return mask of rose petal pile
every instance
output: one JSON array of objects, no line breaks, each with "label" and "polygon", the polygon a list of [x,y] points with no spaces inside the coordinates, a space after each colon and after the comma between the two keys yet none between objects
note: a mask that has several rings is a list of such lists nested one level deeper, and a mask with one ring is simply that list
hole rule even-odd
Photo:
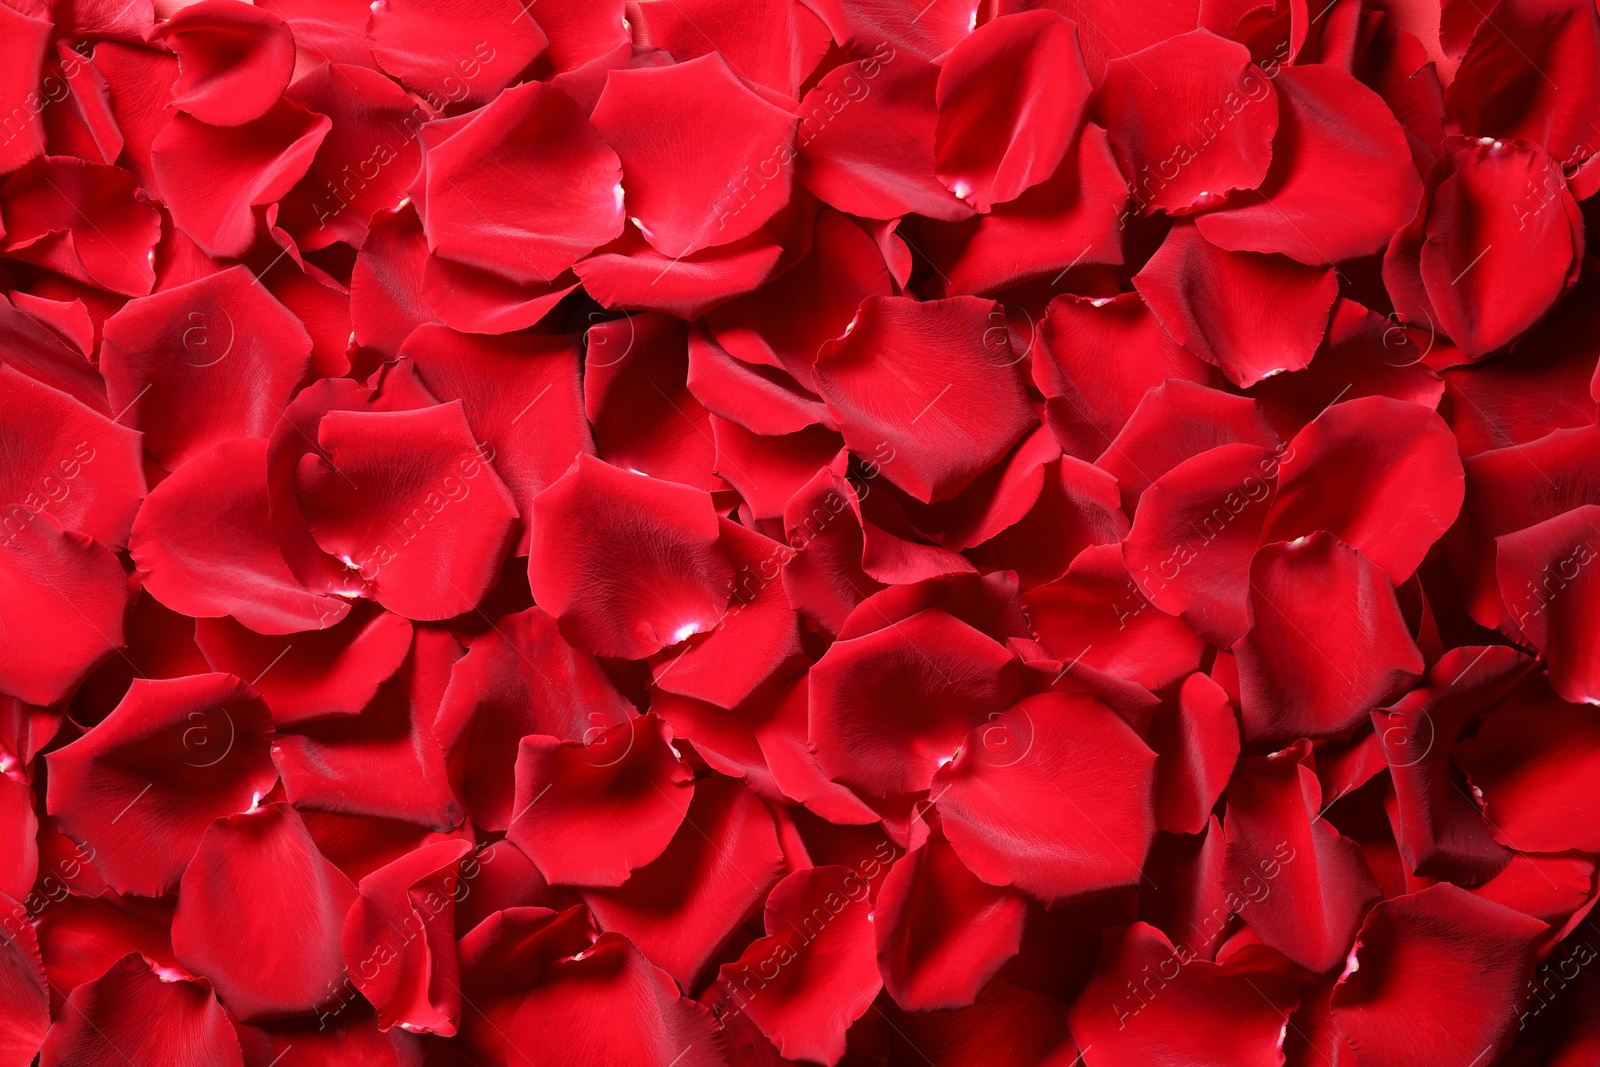
[{"label": "rose petal pile", "polygon": [[1265,0],[96,0],[0,1],[0,1067],[901,1067],[1594,1067],[1600,1052],[1600,652],[1600,260],[1585,253],[1586,222],[1600,218],[1600,14],[1592,0]]}]

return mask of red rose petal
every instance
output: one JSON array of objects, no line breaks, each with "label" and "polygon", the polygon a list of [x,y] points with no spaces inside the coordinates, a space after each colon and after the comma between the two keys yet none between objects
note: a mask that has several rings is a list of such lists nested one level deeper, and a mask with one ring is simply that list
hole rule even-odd
[{"label": "red rose petal", "polygon": [[454,941],[454,905],[459,889],[461,860],[473,850],[468,842],[456,840],[429,844],[364,877],[344,923],[341,941],[345,966],[353,983],[377,1009],[380,1029],[397,1025],[409,1031],[454,1035],[461,1008],[459,970]]},{"label": "red rose petal", "polygon": [[155,278],[149,257],[160,237],[161,219],[156,209],[128,172],[67,157],[45,157],[8,178],[0,188],[0,212],[4,213],[5,227],[0,252],[9,258],[36,264],[88,284],[130,297],[149,293]]},{"label": "red rose petal", "polygon": [[129,545],[149,594],[171,609],[202,618],[230,616],[258,634],[289,634],[328,627],[343,619],[350,609],[345,601],[308,592],[292,575],[272,534],[267,501],[267,442],[257,439],[237,437],[195,457],[153,491],[135,521]]},{"label": "red rose petal", "polygon": [[252,209],[279,201],[306,173],[332,121],[282,99],[259,118],[237,126],[211,126],[185,114],[174,114],[151,144],[151,158],[155,179],[177,226],[208,254],[218,258],[244,255],[253,242],[257,225]]},{"label": "red rose petal", "polygon": [[936,98],[939,113],[935,144],[935,167],[939,178],[960,198],[981,212],[1016,197],[1049,177],[1061,162],[1078,131],[1092,90],[1086,72],[1073,59],[1077,53],[1077,27],[1073,22],[1046,10],[991,21],[964,38],[941,59]]},{"label": "red rose petal", "polygon": [[1594,630],[1600,586],[1596,586],[1596,543],[1600,538],[1600,506],[1586,505],[1519,531],[1496,537],[1498,579],[1510,623],[1544,654],[1553,688],[1566,700],[1600,706],[1600,637]]},{"label": "red rose petal", "polygon": [[1047,904],[1138,881],[1143,860],[1155,832],[1152,808],[1156,757],[1117,714],[1094,698],[1062,694],[1046,694],[1026,699],[972,732],[957,754],[935,773],[932,793],[954,852],[982,879],[990,884],[1013,885]]},{"label": "red rose petal", "polygon": [[183,8],[161,25],[153,35],[179,56],[180,76],[173,86],[172,104],[200,121],[218,126],[236,126],[262,117],[287,89],[295,63],[295,45],[288,25],[275,12],[213,0],[205,0]]},{"label": "red rose petal", "polygon": [[145,447],[169,471],[232,437],[267,437],[308,369],[311,341],[303,325],[257,281],[247,267],[237,266],[193,282],[129,302],[105,323],[101,357],[110,406],[130,425],[145,432]]},{"label": "red rose petal", "polygon": [[732,591],[732,567],[717,543],[719,527],[707,493],[622,470],[582,454],[566,473],[539,496],[534,509],[535,526],[550,532],[535,543],[529,561],[529,581],[536,600],[560,622],[563,636],[592,654],[640,658],[716,626]]},{"label": "red rose petal", "polygon": [[1242,720],[1246,739],[1279,739],[1336,734],[1356,725],[1370,708],[1408,688],[1423,672],[1423,658],[1411,639],[1389,583],[1377,566],[1330,534],[1318,533],[1289,543],[1264,546],[1250,565],[1249,632],[1235,647],[1240,677]]},{"label": "red rose petal", "polygon": [[665,970],[685,989],[693,989],[702,970],[736,927],[752,914],[782,872],[782,854],[772,816],[758,798],[735,780],[715,775],[698,782],[685,819],[665,851],[653,862],[639,868],[617,889],[584,889],[584,900],[601,928],[628,936],[655,965]]},{"label": "red rose petal", "polygon": [[1018,378],[1008,336],[995,328],[997,305],[968,297],[922,303],[906,298],[867,297],[843,337],[824,345],[816,364],[817,384],[851,449],[862,455],[885,456],[879,463],[888,479],[924,502],[951,497],[1014,445],[1033,420]]},{"label": "red rose petal", "polygon": [[492,0],[486,3],[465,4],[448,0],[385,0],[373,9],[366,31],[374,56],[383,69],[439,110],[452,103],[484,104],[494,99],[545,49],[546,37],[527,9],[513,0]]},{"label": "red rose petal", "polygon": [[865,1013],[882,984],[876,960],[868,882],[851,867],[824,865],[793,873],[780,882],[768,897],[765,914],[766,936],[751,943],[737,961],[723,965],[718,974],[736,1009],[751,1018],[787,1059],[814,1061],[832,1067],[845,1053],[845,1030]]},{"label": "red rose petal", "polygon": [[1134,190],[1134,203],[1143,215],[1157,209],[1181,215],[1222,204],[1234,190],[1255,189],[1267,175],[1279,118],[1275,92],[1269,79],[1251,62],[1248,49],[1201,28],[1110,60],[1092,106],[1091,118],[1110,132],[1113,149]]},{"label": "red rose petal", "polygon": [[116,710],[83,737],[50,755],[49,811],[64,832],[93,850],[93,863],[113,889],[158,896],[175,885],[213,819],[245,810],[270,790],[277,776],[269,758],[270,713],[251,687],[229,674],[202,674],[174,680],[136,680]]},{"label": "red rose petal", "polygon": [[1196,219],[1198,229],[1210,242],[1231,250],[1280,253],[1310,265],[1329,264],[1373,253],[1387,246],[1392,235],[1413,219],[1422,196],[1422,184],[1415,171],[1402,127],[1380,97],[1350,75],[1331,66],[1314,65],[1281,69],[1273,80],[1279,100],[1280,120],[1272,151],[1272,164],[1258,190],[1234,193],[1223,206]]},{"label": "red rose petal", "polygon": [[1158,827],[1171,833],[1192,834],[1204,831],[1212,810],[1234,771],[1240,749],[1238,717],[1224,690],[1206,675],[1196,672],[1183,681],[1177,701],[1164,705],[1151,722],[1148,743],[1158,753],[1155,806]]},{"label": "red rose petal", "polygon": [[[1360,1067],[1406,1062],[1425,1067],[1452,1065],[1476,1056],[1494,1061],[1514,1036],[1513,1019],[1533,962],[1533,946],[1543,924],[1445,883],[1379,903],[1363,923],[1347,974],[1333,991],[1333,1020],[1352,1048],[1354,1061]],[[1452,991],[1449,997],[1438,996],[1445,987]]]},{"label": "red rose petal", "polygon": [[[536,82],[505,91],[476,113],[442,145],[429,151],[425,170],[427,197],[423,220],[430,250],[524,285],[551,282],[585,254],[622,233],[623,213],[619,185],[624,173],[613,150],[605,144],[574,101],[557,88]],[[524,194],[530,184],[547,189],[547,195],[532,199]]]},{"label": "red rose petal", "polygon": [[245,1022],[308,1013],[333,1000],[345,975],[338,942],[344,917],[356,897],[355,886],[318,852],[298,815],[286,805],[274,803],[216,820],[205,834],[181,881],[173,924],[173,948],[180,962],[192,972],[210,979],[228,1009]]},{"label": "red rose petal", "polygon": [[693,775],[670,742],[670,731],[654,716],[637,717],[576,742],[540,735],[525,736],[518,748],[515,810],[508,832],[509,839],[530,856],[551,884],[614,886],[624,884],[630,872],[660,858],[683,820],[694,793]]},{"label": "red rose petal", "polygon": [[482,457],[459,402],[410,411],[332,411],[321,420],[317,435],[319,454],[302,456],[295,479],[313,537],[324,551],[340,559],[366,585],[368,595],[396,613],[421,620],[448,618],[476,606],[491,586],[512,540],[517,508],[505,484]]},{"label": "red rose petal", "polygon": [[678,257],[752,235],[786,203],[792,183],[796,119],[743,85],[720,55],[711,54],[672,66],[612,72],[591,117],[596,129],[622,160],[622,195],[631,221],[652,247],[667,257]]},{"label": "red rose petal", "polygon": [[1022,939],[1027,899],[1014,890],[987,885],[966,869],[941,833],[933,832],[923,845],[896,861],[879,892],[873,916],[879,964],[887,991],[907,1011],[949,1010],[970,1005],[999,968],[1016,953]]},{"label": "red rose petal", "polygon": [[75,989],[60,1022],[46,1038],[40,1060],[41,1067],[74,1067],[79,1064],[202,1062],[220,1067],[244,1067],[239,1040],[207,981],[160,977],[150,961],[138,953],[129,953],[95,980]]},{"label": "red rose petal", "polygon": [[514,814],[514,771],[517,744],[524,735],[537,734],[584,742],[596,741],[608,727],[629,721],[635,713],[594,659],[564,642],[552,618],[537,607],[497,621],[491,632],[479,638],[453,668],[434,726],[447,754],[452,779],[477,824],[487,829],[505,830]]},{"label": "red rose petal", "polygon": [[1223,251],[1204,239],[1196,228],[1179,224],[1135,279],[1136,287],[1171,338],[1222,370],[1231,382],[1243,389],[1273,374],[1302,369],[1309,364],[1327,328],[1329,314],[1337,291],[1332,270],[1308,267],[1281,256]]}]

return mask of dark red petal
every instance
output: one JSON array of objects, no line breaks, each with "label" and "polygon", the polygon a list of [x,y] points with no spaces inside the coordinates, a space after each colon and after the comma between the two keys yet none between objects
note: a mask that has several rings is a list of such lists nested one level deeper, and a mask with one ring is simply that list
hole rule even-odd
[{"label": "dark red petal", "polygon": [[824,772],[834,781],[866,794],[884,797],[927,789],[935,770],[955,754],[972,728],[1011,705],[1020,694],[1020,674],[1015,659],[1002,645],[945,611],[931,607],[883,629],[834,643],[811,671],[809,737]]},{"label": "dark red petal", "polygon": [[0,250],[8,258],[36,264],[86,284],[130,297],[149,293],[155,280],[150,257],[161,233],[161,216],[129,172],[68,157],[46,157],[11,176],[0,188],[0,210],[6,220]]},{"label": "dark red petal", "polygon": [[237,126],[263,116],[285,92],[295,65],[295,47],[289,26],[273,11],[219,0],[203,0],[177,11],[150,36],[172,50],[179,59],[180,76],[173,84],[171,103],[201,121],[218,126]]},{"label": "dark red petal", "polygon": [[656,716],[643,716],[591,734],[575,742],[542,735],[526,736],[519,745],[516,776],[516,809],[507,836],[532,859],[551,884],[615,886],[625,883],[630,872],[661,857],[684,818],[694,794],[693,774],[671,744],[670,731]]},{"label": "dark red petal", "polygon": [[783,869],[783,858],[772,816],[758,798],[735,779],[714,775],[697,783],[685,821],[659,859],[638,869],[617,889],[586,889],[582,895],[600,928],[628,936],[656,966],[665,970],[685,989],[695,989],[701,972],[734,930],[754,912]]},{"label": "dark red petal", "polygon": [[959,198],[983,213],[1049,178],[1065,156],[1079,130],[1092,88],[1078,53],[1076,24],[1048,10],[988,21],[941,57],[936,97],[938,112],[934,163],[938,177]]},{"label": "dark red petal", "polygon": [[1302,369],[1309,364],[1326,331],[1337,288],[1332,269],[1308,267],[1282,256],[1223,251],[1204,239],[1194,226],[1175,226],[1157,252],[1134,279],[1136,287],[1170,336],[1195,354],[1219,367],[1231,382],[1243,389],[1273,374]]},{"label": "dark red petal", "polygon": [[1600,584],[1597,580],[1595,537],[1600,537],[1600,506],[1586,505],[1519,531],[1496,537],[1496,565],[1501,593],[1512,625],[1544,655],[1553,688],[1567,701],[1600,706],[1600,635],[1595,628],[1600,618]]},{"label": "dark red petal", "polygon": [[941,68],[918,57],[875,45],[876,53],[829,70],[800,102],[797,177],[813,194],[835,208],[865,218],[894,219],[911,212],[946,221],[968,217],[973,211],[935,176],[934,152],[938,111],[935,96]]},{"label": "dark red petal", "polygon": [[1584,248],[1582,220],[1558,164],[1541,150],[1520,143],[1480,138],[1454,153],[1455,170],[1435,191],[1421,251],[1421,275],[1442,332],[1471,357],[1480,358],[1526,334],[1576,279]]},{"label": "dark red petal", "polygon": [[1033,422],[1000,310],[994,303],[965,296],[924,303],[901,297],[867,297],[843,337],[824,345],[816,364],[817,384],[852,451],[876,459],[889,480],[924,502],[951,497],[1011,448]]},{"label": "dark red petal", "polygon": [[99,896],[71,895],[47,907],[37,916],[36,926],[52,1009],[60,1014],[69,994],[81,984],[92,982],[130,952],[140,952],[156,967],[180,971],[170,947],[170,926],[175,900],[146,901],[136,897],[124,897],[106,891],[103,881],[93,886],[82,883],[81,874],[93,871],[83,859],[84,851],[76,851],[77,867],[57,868],[63,872],[73,871],[74,888],[87,893],[99,891]]},{"label": "dark red petal", "polygon": [[1462,587],[1462,599],[1473,620],[1485,627],[1497,627],[1507,620],[1495,568],[1496,538],[1555,518],[1574,508],[1600,503],[1600,434],[1592,425],[1581,428],[1553,431],[1533,442],[1482,452],[1464,461],[1468,487],[1460,521],[1446,541],[1457,580]]},{"label": "dark red petal", "polygon": [[603,933],[591,948],[551,964],[549,979],[531,991],[505,1029],[507,1067],[597,1067],[624,1063],[641,1067],[719,1067],[723,1061],[718,1027],[710,1011],[682,997],[674,983],[623,936]]},{"label": "dark red petal", "polygon": [[134,524],[129,546],[148,593],[170,609],[205,619],[230,615],[258,634],[288,634],[325,628],[339,622],[350,610],[345,600],[310,594],[292,575],[272,534],[267,502],[267,441],[254,438],[234,438],[196,456],[152,491]]},{"label": "dark red petal", "polygon": [[984,881],[997,885],[1012,885],[1047,904],[1118,886],[1135,884],[1154,835],[1153,799],[1156,756],[1121,718],[1104,704],[1090,697],[1054,693],[1029,697],[972,731],[958,753],[935,773],[932,792],[955,854]]},{"label": "dark red petal", "polygon": [[0,515],[0,541],[9,541],[13,532],[41,511],[49,514],[64,528],[116,547],[125,544],[145,486],[139,435],[6,364],[0,367],[0,436],[4,439],[8,465],[0,474],[0,498],[11,503]]},{"label": "dark red petal", "polygon": [[454,1036],[462,1007],[454,933],[455,903],[461,887],[461,860],[473,850],[467,841],[453,840],[423,846],[363,878],[343,924],[341,941],[344,964],[354,985],[377,1009],[379,1027],[386,1030],[396,1025],[410,1031]]},{"label": "dark red petal", "polygon": [[279,201],[306,173],[314,156],[331,127],[331,120],[281,99],[262,117],[235,127],[210,126],[188,115],[175,113],[151,144],[151,157],[155,180],[177,226],[208,254],[217,258],[242,256],[253,244],[257,223],[252,209]]},{"label": "dark red petal", "polygon": [[449,782],[443,751],[431,728],[461,646],[450,635],[439,630],[420,628],[415,635],[413,656],[401,672],[384,684],[360,715],[331,717],[299,724],[292,733],[279,733],[272,748],[290,801],[304,810],[404,820],[443,831],[460,823],[463,813]]},{"label": "dark red petal", "polygon": [[1257,554],[1250,567],[1249,632],[1234,648],[1238,661],[1244,734],[1249,741],[1338,734],[1359,723],[1369,709],[1409,688],[1423,674],[1423,660],[1405,625],[1389,581],[1377,566],[1329,533],[1317,533],[1291,542],[1266,545]]},{"label": "dark red petal", "polygon": [[714,488],[711,469],[716,457],[707,411],[688,390],[689,358],[687,324],[667,316],[644,312],[590,326],[587,336],[593,358],[585,358],[583,381],[584,412],[593,428],[596,449],[606,462],[630,471],[706,489]]},{"label": "dark red petal", "polygon": [[1178,215],[1223,204],[1234,190],[1257,188],[1267,174],[1279,118],[1272,82],[1250,60],[1249,49],[1202,29],[1176,36],[1107,63],[1104,78],[1093,101],[1092,119],[1110,133],[1113,150],[1133,188],[1135,208],[1143,215],[1159,210]]},{"label": "dark red petal", "polygon": [[412,625],[405,619],[379,609],[360,611],[328,629],[285,637],[263,636],[227,618],[196,620],[195,640],[212,669],[250,679],[270,709],[276,726],[282,726],[331,715],[356,715],[371,701],[379,686],[398,670],[411,646]]},{"label": "dark red petal", "polygon": [[845,1055],[845,1031],[867,1011],[882,984],[877,965],[868,882],[853,868],[828,864],[793,873],[778,884],[768,897],[765,913],[766,936],[751,943],[737,961],[722,965],[719,975],[736,1011],[749,1016],[787,1059],[815,1061],[830,1067]]},{"label": "dark red petal", "polygon": [[597,655],[641,658],[717,625],[732,591],[733,568],[718,545],[719,527],[708,493],[628,472],[582,454],[567,472],[539,496],[534,507],[535,526],[547,532],[534,543],[529,562],[529,581],[536,601],[559,620],[563,634],[575,645]]},{"label": "dark red petal", "polygon": [[1279,127],[1273,143],[1271,166],[1258,190],[1233,194],[1221,208],[1197,217],[1196,224],[1208,241],[1231,250],[1281,253],[1308,265],[1329,264],[1378,252],[1415,216],[1423,192],[1402,127],[1381,97],[1342,70],[1321,64],[1278,69],[1273,81],[1279,99]]},{"label": "dark red petal", "polygon": [[1032,377],[1047,398],[1045,420],[1068,454],[1091,462],[1103,453],[1149,390],[1172,378],[1211,384],[1217,372],[1169,338],[1138,293],[1125,293],[1112,298],[1089,298],[1066,294],[1052,300],[1041,328],[1042,343],[1032,349]]},{"label": "dark red petal", "polygon": [[[1290,443],[1281,465],[1278,489],[1262,535],[1266,541],[1288,540],[1320,530],[1333,533],[1383,569],[1397,585],[1410,576],[1436,540],[1455,522],[1465,490],[1456,440],[1443,420],[1424,406],[1377,396],[1360,398],[1333,405],[1304,428]],[[1329,485],[1350,487],[1350,491],[1330,495]]]},{"label": "dark red petal", "polygon": [[295,479],[312,535],[324,551],[340,559],[372,598],[396,613],[419,620],[450,618],[476,606],[493,584],[512,539],[518,509],[508,489],[482,455],[459,402],[410,411],[332,411],[323,418],[317,430],[318,453],[302,456]]},{"label": "dark red petal", "polygon": [[1402,1062],[1420,1067],[1444,1067],[1471,1062],[1472,1056],[1494,1063],[1514,1036],[1514,1019],[1532,966],[1535,943],[1545,928],[1543,923],[1444,883],[1378,904],[1363,923],[1346,974],[1333,992],[1333,1019],[1353,1051],[1357,1067],[1375,1067]]},{"label": "dark red petal", "polygon": [[533,498],[566,471],[577,454],[594,450],[590,430],[583,418],[579,371],[580,351],[573,337],[526,334],[498,337],[458,333],[442,326],[419,326],[400,348],[400,356],[415,361],[418,377],[440,401],[462,400],[471,429],[514,499],[522,518],[522,531],[512,555],[528,554]]},{"label": "dark red petal", "polygon": [[1356,843],[1342,836],[1322,817],[1323,796],[1315,774],[1301,761],[1308,748],[1302,745],[1268,755],[1246,757],[1228,786],[1226,823],[1226,883],[1245,897],[1237,911],[1263,941],[1307,969],[1327,974],[1343,964],[1364,912],[1381,897]]},{"label": "dark red petal", "polygon": [[202,1063],[219,1067],[245,1067],[234,1028],[206,981],[159,975],[149,959],[130,952],[94,981],[75,989],[60,1020],[46,1039],[39,1062],[42,1067],[110,1067],[114,1064],[171,1064]]},{"label": "dark red petal", "polygon": [[891,869],[876,899],[873,918],[879,965],[887,991],[905,1011],[947,1010],[971,1005],[997,970],[1016,954],[1022,940],[1027,899],[1014,890],[987,885],[966,869],[942,834],[934,831],[923,845],[900,858]]},{"label": "dark red petal", "polygon": [[0,1063],[10,1067],[24,1067],[32,1063],[50,1028],[50,999],[34,927],[26,919],[27,911],[10,896],[0,894],[0,909],[6,916],[0,923],[0,998]]},{"label": "dark red petal", "polygon": [[1180,380],[1163,383],[1148,391],[1095,463],[1115,476],[1121,488],[1124,510],[1135,517],[1140,496],[1151,483],[1190,458],[1222,446],[1241,443],[1282,451],[1279,439],[1256,402],[1195,383]]},{"label": "dark red petal", "polygon": [[130,425],[145,432],[145,449],[170,471],[232,437],[266,438],[307,371],[312,344],[301,322],[259,284],[248,268],[241,265],[128,303],[105,323],[101,357],[109,404]]},{"label": "dark red petal", "polygon": [[1205,642],[1181,620],[1151,608],[1128,569],[1119,546],[1108,544],[1085,547],[1061,578],[1030,590],[1023,602],[1032,630],[1046,650],[1064,664],[1082,665],[1153,690],[1173,684],[1199,667]]},{"label": "dark red petal", "polygon": [[750,236],[786,204],[793,176],[794,138],[798,120],[741,83],[722,57],[715,53],[672,66],[613,71],[592,115],[595,128],[622,160],[624,198],[630,219],[653,248],[671,258]]},{"label": "dark red petal", "polygon": [[[1145,598],[1162,611],[1179,616],[1198,633],[1221,647],[1229,647],[1248,631],[1249,571],[1274,494],[1284,448],[1269,449],[1249,444],[1221,445],[1184,461],[1155,480],[1144,492],[1135,522],[1122,547],[1126,564],[1138,598]],[[1143,601],[1135,598],[1125,610],[1137,609]]]},{"label": "dark red petal", "polygon": [[1533,663],[1528,657],[1509,647],[1490,646],[1451,649],[1430,670],[1426,682],[1388,708],[1374,709],[1371,717],[1391,774],[1398,817],[1393,820],[1394,835],[1402,857],[1417,875],[1475,884],[1500,872],[1512,857],[1497,843],[1451,758],[1463,734],[1483,711],[1500,700]]},{"label": "dark red petal", "polygon": [[1091,984],[1073,1006],[1070,1019],[1074,1039],[1082,1043],[1086,1067],[1119,1067],[1123,1064],[1222,1064],[1273,1067],[1282,1063],[1281,1049],[1289,1016],[1298,1002],[1297,991],[1282,957],[1270,950],[1250,945],[1217,964],[1197,957],[1182,940],[1175,945],[1156,929],[1142,922],[1107,931]]},{"label": "dark red petal", "polygon": [[381,67],[439,111],[454,103],[479,104],[489,102],[517,77],[546,46],[546,37],[527,9],[514,0],[490,0],[466,4],[450,0],[382,0],[373,10],[366,30],[374,55]]},{"label": "dark red petal", "polygon": [[475,640],[467,654],[455,663],[434,727],[446,752],[452,778],[477,824],[486,829],[504,830],[514,814],[514,771],[517,743],[528,734],[549,735],[563,740],[593,741],[609,727],[629,721],[635,713],[595,660],[565,643],[552,618],[540,607],[497,620],[492,631]]},{"label": "dark red petal", "polygon": [[986,985],[973,1004],[955,1011],[922,1013],[889,1013],[895,1020],[890,1039],[897,1052],[912,1062],[925,1055],[945,1067],[1070,1067],[1082,1061],[1067,1026],[1066,1005],[1058,999],[998,978]]},{"label": "dark red petal", "polygon": [[418,133],[424,114],[410,96],[375,70],[351,64],[324,63],[294,83],[287,95],[291,101],[330,118],[333,125],[315,155],[305,178],[282,200],[279,224],[293,234],[301,251],[319,250],[339,240],[360,248],[369,233],[369,219],[379,210],[393,207],[403,198],[422,161]]},{"label": "dark red petal", "polygon": [[173,948],[180,962],[190,971],[211,980],[228,1009],[245,1022],[309,1013],[334,1000],[345,974],[339,946],[340,930],[357,891],[350,881],[318,852],[298,814],[285,804],[272,803],[217,820],[205,834],[181,881],[173,924]]},{"label": "dark red petal", "polygon": [[108,417],[113,413],[105,397],[105,382],[98,369],[75,342],[69,343],[60,332],[22,309],[28,307],[24,294],[16,291],[8,300],[0,300],[0,344],[4,345],[6,363],[8,367],[69,395],[93,410]]},{"label": "dark red petal", "polygon": [[1387,396],[1437,410],[1445,388],[1439,377],[1420,360],[1437,340],[1420,330],[1415,337],[1408,329],[1349,299],[1337,299],[1325,344],[1306,370],[1273,376],[1257,383],[1250,391],[1261,404],[1281,436],[1290,437],[1335,402],[1367,396]]},{"label": "dark red petal", "polygon": [[1560,701],[1542,676],[1530,675],[1488,714],[1473,736],[1462,741],[1453,753],[1456,764],[1465,772],[1475,800],[1497,840],[1515,849],[1539,852],[1558,852],[1573,848],[1600,852],[1596,813],[1597,784],[1600,780],[1600,724],[1593,707]]},{"label": "dark red petal", "polygon": [[1038,498],[1026,515],[982,544],[965,550],[967,555],[984,571],[1004,569],[1017,572],[1022,589],[1030,589],[1060,578],[1081,552],[1090,546],[1114,543],[1127,534],[1127,518],[1120,505],[1116,479],[1100,468],[1065,455],[1047,466]]},{"label": "dark red petal", "polygon": [[246,809],[270,790],[277,777],[269,756],[270,712],[251,688],[230,674],[203,674],[180,679],[151,681],[137,678],[120,704],[106,719],[80,739],[48,756],[50,771],[49,810],[65,833],[92,850],[94,865],[114,889],[155,897],[174,886],[212,820]]},{"label": "dark red petal", "polygon": [[[423,222],[430,251],[525,285],[550,282],[588,252],[618,236],[623,226],[621,181],[624,173],[614,152],[601,140],[577,104],[559,88],[531,81],[501,93],[441,145],[428,151],[425,171],[427,195]],[[525,189],[536,186],[547,191],[540,197],[527,197]]]},{"label": "dark red petal", "polygon": [[1446,4],[1447,17],[1456,8],[1477,29],[1444,98],[1451,125],[1464,134],[1523,140],[1541,144],[1558,163],[1571,169],[1594,155],[1597,147],[1590,120],[1600,100],[1600,88],[1593,75],[1600,56],[1600,19],[1591,5],[1565,0],[1549,3],[1514,0],[1484,12],[1469,5]]},{"label": "dark red petal", "polygon": [[809,674],[801,674],[774,695],[775,708],[770,718],[752,730],[775,786],[784,796],[836,825],[863,825],[878,822],[881,817],[848,789],[834,782],[824,774],[808,741]]},{"label": "dark red petal", "polygon": [[1176,701],[1164,704],[1152,720],[1149,730],[1149,744],[1157,753],[1155,812],[1158,826],[1169,833],[1192,834],[1204,831],[1210,814],[1234,770],[1240,748],[1238,717],[1225,692],[1208,676],[1197,672],[1184,680]]}]

